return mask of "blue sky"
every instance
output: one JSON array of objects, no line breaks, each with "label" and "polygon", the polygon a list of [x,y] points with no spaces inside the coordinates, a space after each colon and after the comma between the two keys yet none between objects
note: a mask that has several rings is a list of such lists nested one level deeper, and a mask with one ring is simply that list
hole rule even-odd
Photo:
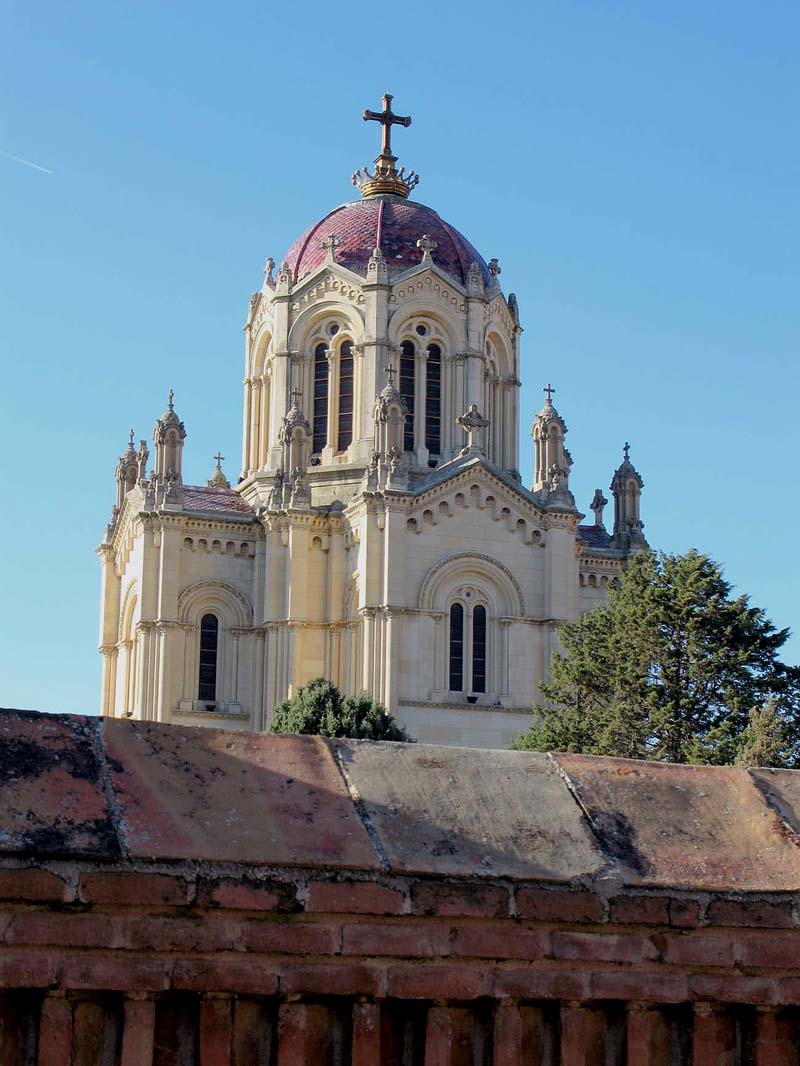
[{"label": "blue sky", "polygon": [[800,662],[800,630],[793,556],[800,520],[798,413],[800,165],[796,72],[800,11],[796,3],[559,3],[429,5],[411,0],[384,16],[364,5],[231,3],[5,3],[0,4],[0,357],[4,368],[0,428],[4,483],[0,633],[0,704],[75,712],[97,711],[99,565],[94,555],[114,500],[113,468],[131,427],[149,439],[170,387],[188,430],[184,469],[188,482],[204,482],[219,447],[233,481],[239,470],[244,315],[268,254],[279,260],[300,231],[353,194],[348,177],[377,153],[377,128],[359,119],[387,90],[414,124],[394,136],[401,161],[423,175],[416,195],[502,264],[504,288],[518,294],[523,324],[523,476],[530,483],[532,447],[526,433],[550,379],[575,462],[571,484],[584,511],[597,485],[606,490],[626,439],[644,480],[643,515],[651,544],[673,552],[699,547],[724,564],[727,577],[779,625],[796,628],[785,659]]}]

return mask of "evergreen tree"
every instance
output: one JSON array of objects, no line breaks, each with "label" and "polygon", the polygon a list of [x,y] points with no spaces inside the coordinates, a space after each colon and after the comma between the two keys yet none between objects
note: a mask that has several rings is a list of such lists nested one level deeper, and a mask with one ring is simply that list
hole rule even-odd
[{"label": "evergreen tree", "polygon": [[556,750],[684,762],[731,764],[739,758],[768,758],[781,765],[799,765],[800,669],[783,665],[776,656],[788,637],[788,630],[777,631],[760,609],[750,606],[746,595],[734,599],[717,563],[693,550],[686,555],[640,553],[631,560],[605,605],[562,627],[560,635],[563,654],[554,656],[549,684],[541,688],[545,701],[535,706],[533,726],[513,743],[515,749]]},{"label": "evergreen tree", "polygon": [[271,732],[316,735],[360,739],[403,741],[413,740],[385,709],[364,692],[354,696],[343,697],[337,687],[323,678],[317,678],[300,687],[292,698],[276,706],[273,712]]}]

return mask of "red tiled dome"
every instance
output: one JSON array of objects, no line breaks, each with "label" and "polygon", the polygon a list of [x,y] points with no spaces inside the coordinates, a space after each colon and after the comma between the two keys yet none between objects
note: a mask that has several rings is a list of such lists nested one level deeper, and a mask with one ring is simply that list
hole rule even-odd
[{"label": "red tiled dome", "polygon": [[334,234],[339,240],[335,253],[336,262],[366,277],[368,261],[375,247],[380,247],[386,258],[391,277],[419,264],[423,256],[416,243],[425,233],[437,243],[432,257],[436,265],[462,284],[466,284],[466,277],[471,263],[477,262],[487,285],[489,281],[488,267],[476,249],[456,230],[445,222],[429,207],[394,196],[377,196],[345,204],[335,209],[304,233],[294,244],[286,257],[296,283],[322,266],[327,256],[321,242]]}]

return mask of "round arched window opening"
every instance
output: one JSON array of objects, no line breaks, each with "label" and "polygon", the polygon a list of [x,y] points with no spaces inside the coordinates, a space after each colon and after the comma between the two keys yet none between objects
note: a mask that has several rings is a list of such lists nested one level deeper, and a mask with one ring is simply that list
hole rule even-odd
[{"label": "round arched window opening", "polygon": [[198,700],[216,702],[218,646],[218,635],[219,625],[217,617],[213,614],[207,613],[202,617],[200,627],[200,647],[198,681]]}]

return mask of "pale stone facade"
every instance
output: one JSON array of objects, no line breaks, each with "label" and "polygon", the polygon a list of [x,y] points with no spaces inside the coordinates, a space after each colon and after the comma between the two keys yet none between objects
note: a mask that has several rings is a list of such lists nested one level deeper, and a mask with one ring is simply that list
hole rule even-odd
[{"label": "pale stone facade", "polygon": [[615,510],[613,535],[603,527],[603,493],[594,494],[595,525],[583,526],[568,484],[571,458],[564,445],[566,426],[548,397],[533,426],[534,484],[525,489],[519,478],[520,327],[516,299],[501,292],[497,260],[486,261],[432,210],[407,199],[418,178],[398,172],[389,145],[385,103],[384,147],[373,174],[356,175],[363,199],[336,209],[299,239],[277,271],[268,259],[263,287],[250,300],[246,326],[242,477],[232,490],[219,467],[203,488],[183,485],[182,452],[186,432],[171,402],[155,428],[153,473],[145,443],[130,446],[117,465],[117,501],[100,553],[103,573],[101,620],[102,712],[154,720],[267,730],[274,705],[312,677],[325,676],[349,693],[363,688],[381,700],[420,741],[500,748],[522,730],[556,644],[556,625],[599,603],[630,552],[644,545],[639,509],[641,479],[626,455],[612,482]]}]

